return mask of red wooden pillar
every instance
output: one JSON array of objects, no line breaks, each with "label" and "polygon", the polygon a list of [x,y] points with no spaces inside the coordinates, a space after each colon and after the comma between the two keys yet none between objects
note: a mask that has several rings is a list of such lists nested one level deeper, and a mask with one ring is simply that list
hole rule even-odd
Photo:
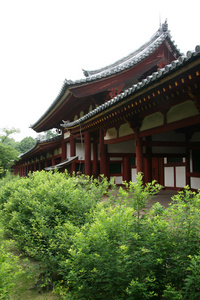
[{"label": "red wooden pillar", "polygon": [[46,158],[45,160],[45,168],[49,167],[48,166],[48,162]]},{"label": "red wooden pillar", "polygon": [[98,146],[96,141],[94,138],[93,143],[93,174],[94,178],[97,178],[98,176]]},{"label": "red wooden pillar", "polygon": [[53,155],[51,161],[52,159],[52,166],[56,165],[55,164],[55,157]]},{"label": "red wooden pillar", "polygon": [[63,161],[67,158],[66,151],[66,143],[64,139],[64,131],[63,129],[62,140],[61,144],[62,152],[62,161]]},{"label": "red wooden pillar", "polygon": [[190,186],[191,185],[190,174],[189,176],[190,172],[190,149],[187,148],[187,144],[188,144],[192,136],[191,135],[190,131],[186,131],[185,136],[186,144],[186,148],[185,146],[186,150],[185,164],[186,172],[186,182],[185,184]]},{"label": "red wooden pillar", "polygon": [[148,143],[146,147],[146,154],[144,158],[144,182],[147,183],[152,181],[152,151],[151,140],[152,142],[151,136],[147,136],[146,138],[146,142]]},{"label": "red wooden pillar", "polygon": [[91,176],[91,149],[90,134],[89,132],[85,132],[84,137],[84,142],[85,158],[85,175],[87,175]]},{"label": "red wooden pillar", "polygon": [[189,187],[191,183],[190,180],[190,175],[189,177],[190,171],[190,150],[188,149],[186,149],[186,158],[185,156],[186,162],[185,160],[186,168],[186,185],[189,185]]},{"label": "red wooden pillar", "polygon": [[[72,157],[76,155],[76,141],[74,137],[70,135],[70,156]],[[72,162],[72,166],[71,170],[72,172],[76,172],[76,162],[74,162],[76,161]]]},{"label": "red wooden pillar", "polygon": [[124,157],[123,160],[123,181],[130,182],[131,178],[131,172],[130,161],[129,157]]},{"label": "red wooden pillar", "polygon": [[99,133],[100,141],[100,174],[104,174],[102,175],[107,176],[107,165],[106,150],[106,146],[104,144],[104,132],[101,128]]},{"label": "red wooden pillar", "polygon": [[143,154],[142,139],[139,134],[139,128],[135,128],[135,138],[136,154],[136,161],[137,173],[142,172],[143,172]]},{"label": "red wooden pillar", "polygon": [[36,171],[36,162],[34,162],[34,171]]}]

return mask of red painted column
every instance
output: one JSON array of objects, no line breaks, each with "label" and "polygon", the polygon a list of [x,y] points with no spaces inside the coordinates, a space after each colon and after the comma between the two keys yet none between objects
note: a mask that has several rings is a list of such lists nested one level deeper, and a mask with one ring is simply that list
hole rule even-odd
[{"label": "red painted column", "polygon": [[55,164],[55,157],[53,155],[51,161],[52,159],[52,166],[56,165]]},{"label": "red painted column", "polygon": [[85,158],[85,175],[87,175],[91,176],[91,147],[90,134],[89,132],[85,132],[84,137],[84,142]]},{"label": "red painted column", "polygon": [[104,144],[104,132],[101,128],[99,133],[100,143],[100,174],[103,174],[106,178],[107,174],[107,165],[106,150],[106,146]]},{"label": "red painted column", "polygon": [[130,161],[129,157],[124,157],[123,160],[123,181],[130,182],[131,178],[131,172]]},{"label": "red painted column", "polygon": [[[76,141],[74,137],[70,135],[70,157],[72,157],[76,155]],[[71,170],[72,172],[76,172],[76,162],[72,162],[72,166]]]},{"label": "red painted column", "polygon": [[98,146],[96,141],[94,138],[93,143],[93,174],[94,178],[97,178],[98,176]]},{"label": "red painted column", "polygon": [[139,135],[139,129],[137,128],[135,128],[135,138],[136,154],[136,161],[137,173],[142,172],[143,172],[143,154],[142,139]]},{"label": "red painted column", "polygon": [[46,158],[45,160],[45,168],[49,167],[48,166],[48,162]]},{"label": "red painted column", "polygon": [[146,154],[144,158],[144,182],[147,183],[152,181],[152,151],[151,140],[152,142],[151,136],[147,136],[146,138],[146,142],[148,142],[148,145],[146,147]]},{"label": "red painted column", "polygon": [[64,132],[63,130],[62,137],[61,147],[62,149],[62,161],[63,161],[67,158],[66,153],[66,143],[64,139]]},{"label": "red painted column", "polygon": [[185,160],[185,166],[186,180],[185,185],[187,185],[191,186],[190,169],[190,150],[187,146],[192,136],[191,135],[190,131],[186,131],[185,135],[185,139],[186,143],[185,148],[186,153]]}]

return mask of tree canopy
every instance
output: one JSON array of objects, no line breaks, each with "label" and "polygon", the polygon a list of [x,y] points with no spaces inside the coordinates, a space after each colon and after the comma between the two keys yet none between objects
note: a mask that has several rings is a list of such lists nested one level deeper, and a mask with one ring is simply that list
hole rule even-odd
[{"label": "tree canopy", "polygon": [[24,153],[30,149],[36,144],[36,140],[33,138],[29,136],[30,137],[26,137],[20,141],[20,142],[16,144],[16,148],[20,153]]},{"label": "tree canopy", "polygon": [[14,128],[10,129],[6,128],[4,128],[0,131],[2,132],[0,136],[0,177],[3,177],[6,173],[8,171],[11,169],[11,165],[14,163],[12,162],[18,159],[19,152],[13,147],[14,143],[14,139],[10,139],[10,135],[14,133],[18,133],[20,131],[19,130]]},{"label": "tree canopy", "polygon": [[[14,161],[17,161],[18,159],[19,154],[22,154],[26,152],[32,148],[36,144],[36,140],[32,137],[27,137],[23,138],[20,142],[16,142],[12,136],[13,134],[21,132],[19,131],[21,130],[14,128],[3,128],[1,129],[0,130],[0,178],[4,176],[6,172],[11,170],[11,167]],[[39,135],[38,134],[37,139],[44,140],[52,138],[58,135],[53,130],[49,130]]]}]

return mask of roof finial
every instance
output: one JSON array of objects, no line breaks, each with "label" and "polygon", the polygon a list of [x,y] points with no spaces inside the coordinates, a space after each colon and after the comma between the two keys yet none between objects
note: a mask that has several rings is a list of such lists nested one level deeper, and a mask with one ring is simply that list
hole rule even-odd
[{"label": "roof finial", "polygon": [[159,28],[161,28],[161,12],[159,12]]},{"label": "roof finial", "polygon": [[163,32],[164,32],[168,31],[168,27],[167,18],[163,24],[162,23],[162,28]]}]

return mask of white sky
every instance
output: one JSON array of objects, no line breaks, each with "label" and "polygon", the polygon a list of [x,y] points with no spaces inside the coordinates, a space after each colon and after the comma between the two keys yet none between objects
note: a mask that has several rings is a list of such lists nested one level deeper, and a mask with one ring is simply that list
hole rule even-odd
[{"label": "white sky", "polygon": [[189,50],[194,50],[196,45],[200,44],[199,0],[182,1],[176,0],[125,0],[121,1],[117,0],[11,0],[0,0],[0,107],[0,128],[7,127],[19,128],[22,132],[13,136],[16,140],[20,140],[27,136],[36,136],[33,130],[29,128],[30,124],[35,123],[48,108],[58,95],[65,79],[79,79],[83,77],[82,68],[90,70],[106,66],[127,55],[149,40],[159,27],[160,19],[162,24],[167,18],[172,37],[183,54]]}]

